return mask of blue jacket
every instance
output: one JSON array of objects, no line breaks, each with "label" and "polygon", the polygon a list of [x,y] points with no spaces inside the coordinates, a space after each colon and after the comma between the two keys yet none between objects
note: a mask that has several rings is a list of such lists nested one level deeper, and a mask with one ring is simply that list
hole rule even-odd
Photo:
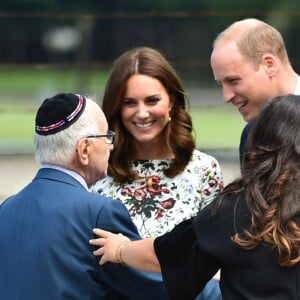
[{"label": "blue jacket", "polygon": [[246,124],[243,129],[240,140],[239,149],[239,153],[240,163],[242,163],[243,157],[245,153],[247,150],[247,143],[248,137],[250,133],[250,131],[254,124],[254,121]]},{"label": "blue jacket", "polygon": [[0,207],[0,299],[11,300],[29,299],[27,300],[93,299],[97,300],[106,299],[166,299],[166,293],[160,274],[144,273],[122,265],[108,263],[103,266],[98,266],[99,259],[93,255],[93,246],[89,245],[89,239],[93,238],[92,228],[97,227],[114,232],[120,232],[132,239],[140,239],[137,230],[132,222],[127,210],[120,202],[87,191],[76,179],[61,171],[47,168],[39,170],[32,182],[17,194],[4,201]]}]

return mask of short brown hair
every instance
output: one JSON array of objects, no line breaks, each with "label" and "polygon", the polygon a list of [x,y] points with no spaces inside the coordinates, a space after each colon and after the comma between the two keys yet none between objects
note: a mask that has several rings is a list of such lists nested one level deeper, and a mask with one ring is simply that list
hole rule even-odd
[{"label": "short brown hair", "polygon": [[284,63],[289,63],[288,55],[283,38],[280,32],[272,26],[260,20],[252,18],[248,18],[240,21],[235,22],[218,35],[214,42],[213,46],[215,46],[218,41],[222,40],[235,41],[238,48],[241,54],[245,58],[256,67],[258,67],[264,54],[269,53],[280,59]]}]

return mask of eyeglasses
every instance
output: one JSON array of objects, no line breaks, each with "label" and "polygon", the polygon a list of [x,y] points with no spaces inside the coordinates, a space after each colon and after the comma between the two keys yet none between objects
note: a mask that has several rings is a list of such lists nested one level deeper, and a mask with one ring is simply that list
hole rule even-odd
[{"label": "eyeglasses", "polygon": [[108,130],[107,133],[108,134],[96,135],[90,135],[85,138],[98,138],[105,137],[106,139],[106,143],[109,144],[113,144],[114,142],[115,137],[116,133],[112,130]]}]

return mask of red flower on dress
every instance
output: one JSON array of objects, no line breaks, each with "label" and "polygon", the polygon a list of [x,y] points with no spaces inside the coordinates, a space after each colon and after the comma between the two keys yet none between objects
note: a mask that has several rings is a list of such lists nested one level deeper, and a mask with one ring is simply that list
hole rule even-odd
[{"label": "red flower on dress", "polygon": [[158,219],[162,217],[163,217],[163,211],[161,209],[157,209],[159,210],[156,210],[155,214],[155,218]]},{"label": "red flower on dress", "polygon": [[160,182],[160,177],[156,175],[151,176],[146,178],[146,183],[147,187],[152,186],[154,184],[159,184]]},{"label": "red flower on dress", "polygon": [[162,193],[162,189],[160,185],[154,184],[151,186],[147,187],[148,192],[150,193],[151,197],[154,197],[156,195],[160,195]]},{"label": "red flower on dress", "polygon": [[211,164],[212,167],[215,168],[217,167],[217,165],[216,161],[212,161]]},{"label": "red flower on dress", "polygon": [[208,196],[212,193],[207,189],[204,189],[203,191],[204,195]]},{"label": "red flower on dress", "polygon": [[171,209],[174,205],[176,201],[172,198],[170,198],[161,202],[160,203],[161,206],[165,209]]},{"label": "red flower on dress", "polygon": [[147,178],[146,179],[146,184],[147,190],[150,194],[152,198],[153,197],[156,195],[160,195],[162,193],[162,189],[160,183],[160,178],[158,176],[154,175],[155,176],[151,176]]},{"label": "red flower on dress", "polygon": [[121,192],[121,195],[124,196],[132,196],[132,192],[131,189],[126,187],[127,188],[123,188]]},{"label": "red flower on dress", "polygon": [[218,181],[214,178],[210,178],[212,179],[209,179],[208,183],[210,187],[217,187],[218,185]]},{"label": "red flower on dress", "polygon": [[143,201],[146,198],[147,194],[144,190],[143,188],[138,188],[140,189],[136,189],[134,193],[134,198],[139,201]]}]

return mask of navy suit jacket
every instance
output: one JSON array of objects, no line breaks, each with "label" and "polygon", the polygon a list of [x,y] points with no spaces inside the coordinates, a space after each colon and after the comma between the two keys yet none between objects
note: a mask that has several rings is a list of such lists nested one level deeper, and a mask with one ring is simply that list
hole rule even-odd
[{"label": "navy suit jacket", "polygon": [[243,157],[245,153],[247,150],[247,142],[250,131],[254,124],[254,120],[253,122],[250,122],[245,125],[241,135],[239,149],[239,153],[240,163],[242,163]]},{"label": "navy suit jacket", "polygon": [[98,300],[105,299],[166,299],[166,292],[160,274],[141,272],[123,265],[107,263],[103,266],[98,265],[99,259],[93,255],[94,246],[89,245],[89,239],[93,238],[92,228],[97,227],[114,232],[120,232],[132,239],[140,238],[127,210],[120,202],[89,192],[75,179],[62,171],[46,168],[39,170],[32,182],[17,194],[4,201],[0,207],[0,299],[11,300],[29,299],[27,300],[92,299]]}]

